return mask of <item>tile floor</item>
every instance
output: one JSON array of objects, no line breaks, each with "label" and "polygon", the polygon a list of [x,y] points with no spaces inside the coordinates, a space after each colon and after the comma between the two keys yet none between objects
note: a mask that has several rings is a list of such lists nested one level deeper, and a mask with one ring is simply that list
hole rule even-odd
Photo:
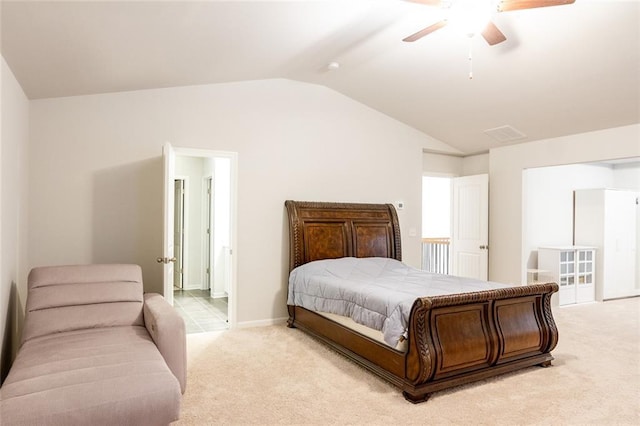
[{"label": "tile floor", "polygon": [[185,322],[187,333],[197,333],[213,331],[224,330],[228,328],[228,307],[228,298],[210,298],[208,290],[174,290],[174,307],[183,318]]}]

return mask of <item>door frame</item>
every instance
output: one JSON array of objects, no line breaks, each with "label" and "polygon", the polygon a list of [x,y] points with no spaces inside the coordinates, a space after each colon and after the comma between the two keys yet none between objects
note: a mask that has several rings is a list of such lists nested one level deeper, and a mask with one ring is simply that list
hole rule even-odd
[{"label": "door frame", "polygon": [[[188,259],[188,231],[189,227],[188,218],[189,213],[188,208],[188,176],[174,175],[174,181],[182,181],[183,185],[182,204],[182,223],[183,227],[182,234],[181,260],[182,264],[182,284],[181,289],[185,290],[184,286],[185,282],[188,282],[187,278],[188,272],[188,266],[185,259]],[[179,259],[178,255],[174,248],[174,256]],[[174,224],[176,219],[174,214]],[[174,246],[175,248],[175,237],[174,239]],[[174,205],[176,201],[174,197]],[[174,263],[174,268],[177,266]],[[176,275],[174,270],[174,277]],[[175,282],[174,287],[175,289]]]},{"label": "door frame", "polygon": [[[488,246],[489,232],[489,186],[489,177],[488,173],[482,173],[470,175],[461,175],[450,173],[445,173],[424,171],[421,177],[447,178],[450,182],[450,234],[449,257],[449,274],[452,275],[456,274],[457,265],[455,265],[455,256],[457,232],[457,227],[455,223],[457,214],[455,210],[456,204],[455,199],[455,192],[456,180],[458,183],[464,180],[483,177],[481,178],[486,181],[486,194],[482,195],[486,198],[483,207],[486,211],[486,222],[482,225],[487,228],[484,232],[484,241],[480,244],[487,248],[483,249],[477,248],[480,250],[485,250],[486,262],[485,268],[487,280],[489,277],[488,272],[488,268],[490,253]],[[422,202],[424,206],[425,201],[423,198]]]},{"label": "door frame", "polygon": [[212,280],[213,266],[213,255],[212,251],[214,236],[215,210],[213,202],[215,197],[213,185],[214,176],[210,175],[202,176],[202,192],[201,196],[202,202],[202,228],[205,233],[202,243],[202,247],[201,252],[203,257],[202,262],[203,267],[202,270],[201,289],[211,291],[213,284]]},{"label": "door frame", "polygon": [[[236,247],[237,237],[237,205],[238,157],[238,152],[232,152],[193,148],[173,147],[168,141],[163,148],[166,163],[165,168],[164,184],[167,185],[170,178],[173,183],[175,171],[175,157],[182,156],[209,158],[227,158],[230,162],[230,229],[231,264],[230,291],[228,297],[228,321],[230,329],[235,327],[237,315],[237,301],[236,297],[237,291],[237,251]],[[167,276],[172,274],[172,263],[162,265],[165,271],[163,287],[165,299],[173,305],[173,280]],[[167,256],[173,251],[168,246],[169,239],[164,235],[163,242],[163,253]],[[174,197],[167,197],[166,190],[163,205],[164,210],[169,209],[168,203]],[[165,221],[165,227],[162,233],[167,234],[166,228],[170,225]],[[171,269],[171,274],[166,273]]]}]

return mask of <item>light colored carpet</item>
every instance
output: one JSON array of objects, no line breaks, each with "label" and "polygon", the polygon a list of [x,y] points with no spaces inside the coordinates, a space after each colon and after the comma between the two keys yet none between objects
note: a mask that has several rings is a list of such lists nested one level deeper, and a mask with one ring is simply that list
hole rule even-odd
[{"label": "light colored carpet", "polygon": [[438,425],[447,424],[562,425],[576,424],[611,425],[640,424],[640,297],[606,302],[558,308],[554,312],[559,331],[559,344],[552,353],[556,359],[550,368],[532,367],[513,373],[433,394],[427,402],[416,405],[406,402],[399,390],[296,329],[288,329],[285,325],[188,335],[188,386],[183,401],[180,425],[283,424],[343,424],[347,425],[418,424]]}]

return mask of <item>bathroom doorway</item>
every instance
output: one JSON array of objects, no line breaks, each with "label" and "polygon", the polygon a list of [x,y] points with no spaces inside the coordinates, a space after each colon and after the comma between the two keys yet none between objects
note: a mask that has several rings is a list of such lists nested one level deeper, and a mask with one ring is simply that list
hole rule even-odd
[{"label": "bathroom doorway", "polygon": [[178,312],[183,316],[188,333],[207,332],[230,328],[234,322],[233,296],[235,263],[232,256],[235,231],[235,154],[227,153],[175,148],[171,177],[171,199],[164,208],[173,212],[170,246],[173,254],[162,258],[172,272],[169,277],[173,283],[169,288],[165,281],[165,290],[172,289],[169,296]]}]

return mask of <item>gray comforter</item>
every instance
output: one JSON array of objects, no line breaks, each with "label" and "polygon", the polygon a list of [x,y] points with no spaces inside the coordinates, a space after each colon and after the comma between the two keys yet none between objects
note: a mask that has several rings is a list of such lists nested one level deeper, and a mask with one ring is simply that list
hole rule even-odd
[{"label": "gray comforter", "polygon": [[359,323],[382,332],[386,343],[394,348],[402,336],[406,336],[411,307],[418,297],[443,295],[508,287],[508,285],[459,277],[431,273],[410,267],[394,259],[382,258],[342,258],[336,259],[315,261],[297,267],[290,274],[289,282],[288,305],[295,305],[314,311],[331,313],[349,317]]}]

